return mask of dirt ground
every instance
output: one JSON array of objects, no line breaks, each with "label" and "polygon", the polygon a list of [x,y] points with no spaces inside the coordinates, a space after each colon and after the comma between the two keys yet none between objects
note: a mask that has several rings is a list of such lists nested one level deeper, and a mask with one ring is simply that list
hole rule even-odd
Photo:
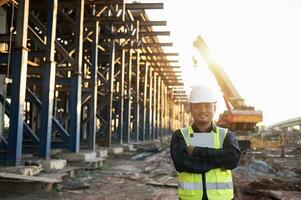
[{"label": "dirt ground", "polygon": [[[58,184],[52,192],[48,192],[19,194],[0,194],[0,199],[18,199],[22,200],[35,199],[49,199],[100,200],[118,200],[122,199],[141,200],[164,200],[177,199],[177,187],[176,173],[169,155],[169,143],[166,141],[162,143],[158,142],[138,147],[137,151],[128,151],[120,155],[110,156],[105,162],[104,166],[96,170],[82,170],[78,171],[76,177],[67,179],[62,183]],[[235,199],[240,200],[301,200],[301,149],[297,147],[286,148],[285,157],[280,157],[281,153],[280,149],[270,149],[250,151],[242,157],[239,167],[233,170],[233,174],[235,186]]]}]

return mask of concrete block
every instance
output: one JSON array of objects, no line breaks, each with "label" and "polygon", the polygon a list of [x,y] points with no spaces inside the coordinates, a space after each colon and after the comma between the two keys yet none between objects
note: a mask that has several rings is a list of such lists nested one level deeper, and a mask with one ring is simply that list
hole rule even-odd
[{"label": "concrete block", "polygon": [[52,156],[50,157],[53,157],[58,154],[62,153],[66,150],[62,149],[51,149],[50,155]]},{"label": "concrete block", "polygon": [[82,162],[81,161],[80,168],[88,170],[92,170],[97,169],[103,166],[103,161],[106,159],[102,158],[96,158],[93,160],[88,161]]},{"label": "concrete block", "polygon": [[31,159],[33,158],[33,154],[22,154],[22,160]]},{"label": "concrete block", "polygon": [[47,171],[49,170],[58,169],[62,169],[67,165],[67,161],[63,159],[53,159],[49,160],[40,160],[38,161],[42,166],[43,169]]},{"label": "concrete block", "polygon": [[123,145],[122,146],[125,152],[126,151],[135,151],[138,149],[134,148],[134,145],[132,144],[125,144]]},{"label": "concrete block", "polygon": [[96,157],[108,157],[108,150],[106,149],[100,149],[96,150]]},{"label": "concrete block", "polygon": [[69,162],[78,162],[92,160],[96,158],[96,152],[88,151],[82,151],[84,152],[74,153],[67,153],[57,154],[55,157],[67,160]]},{"label": "concrete block", "polygon": [[38,174],[43,170],[41,166],[20,166],[16,167],[2,167],[0,168],[0,172],[4,172],[9,173],[18,174],[26,176],[33,176]]},{"label": "concrete block", "polygon": [[112,154],[110,155],[119,154],[123,153],[123,147],[107,147],[103,148],[103,149],[107,150],[109,155]]}]

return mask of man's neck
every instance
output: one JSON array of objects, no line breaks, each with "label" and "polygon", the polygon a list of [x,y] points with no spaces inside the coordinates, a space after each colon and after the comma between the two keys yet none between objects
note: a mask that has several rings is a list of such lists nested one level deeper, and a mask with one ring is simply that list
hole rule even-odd
[{"label": "man's neck", "polygon": [[207,124],[203,124],[195,123],[195,125],[200,132],[205,132],[210,128],[211,124],[211,122]]}]

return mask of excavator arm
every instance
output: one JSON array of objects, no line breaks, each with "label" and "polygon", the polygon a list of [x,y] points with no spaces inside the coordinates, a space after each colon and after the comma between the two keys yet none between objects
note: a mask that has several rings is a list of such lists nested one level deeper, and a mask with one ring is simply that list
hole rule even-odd
[{"label": "excavator arm", "polygon": [[247,106],[232,82],[222,68],[213,58],[208,47],[204,41],[201,36],[198,36],[193,44],[194,46],[199,52],[206,62],[209,68],[213,74],[217,82],[220,87],[223,94],[227,109],[226,111],[219,116],[218,125],[229,128],[234,131],[238,131],[253,130],[258,122],[262,122],[262,112],[256,110],[251,106]]}]

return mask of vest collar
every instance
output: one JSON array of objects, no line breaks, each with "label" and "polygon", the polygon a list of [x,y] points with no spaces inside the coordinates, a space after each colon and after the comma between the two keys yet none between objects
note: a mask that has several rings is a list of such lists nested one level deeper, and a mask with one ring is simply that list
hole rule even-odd
[{"label": "vest collar", "polygon": [[[212,132],[210,131],[216,132],[216,125],[213,123],[211,123],[210,127],[204,132]],[[193,123],[191,127],[192,127],[194,133],[195,132],[200,132],[196,125]]]}]

